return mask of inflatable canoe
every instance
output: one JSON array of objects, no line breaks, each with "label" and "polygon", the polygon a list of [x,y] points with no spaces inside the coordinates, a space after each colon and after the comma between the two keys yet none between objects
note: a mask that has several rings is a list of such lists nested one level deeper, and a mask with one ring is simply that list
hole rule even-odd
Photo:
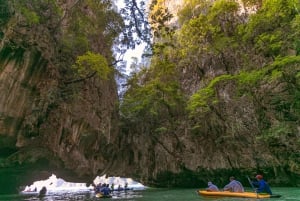
[{"label": "inflatable canoe", "polygon": [[265,198],[276,198],[281,197],[280,195],[276,195],[262,194],[258,194],[254,192],[246,192],[240,193],[236,192],[224,191],[213,192],[204,190],[200,190],[199,189],[198,194],[203,196],[220,197],[232,197],[249,198],[260,198],[258,199]]},{"label": "inflatable canoe", "polygon": [[98,193],[94,196],[97,198],[110,198],[113,196],[109,195],[104,195],[100,193]]}]

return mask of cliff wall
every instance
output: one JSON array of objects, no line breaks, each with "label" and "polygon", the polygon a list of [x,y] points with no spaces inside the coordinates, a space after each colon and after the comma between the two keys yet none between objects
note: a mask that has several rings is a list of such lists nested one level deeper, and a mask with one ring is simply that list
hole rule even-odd
[{"label": "cliff wall", "polygon": [[[282,6],[283,2],[276,4],[270,0],[264,5],[250,5],[262,10],[256,14],[241,12],[242,6],[236,1],[186,1],[179,11],[169,6],[170,1],[152,1],[150,16],[156,39],[151,66],[135,73],[131,80],[121,108],[124,125],[122,138],[124,166],[129,167],[126,172],[142,176],[149,184],[167,186],[205,186],[208,180],[212,180],[221,186],[226,184],[230,175],[236,176],[244,185],[248,184],[247,177],[260,173],[265,175],[271,185],[299,185],[299,111],[298,103],[299,85],[299,56],[290,45],[285,46],[281,45],[273,52],[274,43],[263,39],[263,46],[260,42],[261,37],[273,37],[280,32],[280,44],[293,44],[293,40],[286,41],[287,32],[280,28],[290,26],[279,19],[274,12],[271,24],[260,20]],[[178,28],[174,30],[170,29],[170,16],[167,10],[173,14],[178,15]],[[295,20],[292,4],[284,19]],[[273,25],[276,21],[281,27]]]},{"label": "cliff wall", "polygon": [[[15,186],[25,185],[40,177],[48,177],[52,172],[67,179],[89,182],[93,179],[107,170],[110,166],[112,161],[114,145],[118,131],[117,125],[118,119],[118,100],[116,83],[113,72],[109,74],[107,79],[97,76],[78,77],[71,67],[75,62],[76,56],[83,54],[84,48],[76,45],[78,41],[72,27],[77,20],[75,14],[87,12],[92,13],[92,5],[77,1],[53,2],[48,4],[25,1],[21,5],[11,0],[11,5],[4,2],[2,6],[9,8],[11,12],[6,14],[7,20],[1,24],[0,69],[0,118],[1,180],[1,189],[10,191],[15,190]],[[81,39],[91,44],[90,50],[103,55],[107,54],[108,62],[111,62],[112,54],[110,48],[110,41],[103,36],[103,31],[93,36],[91,32],[85,36],[81,33]],[[38,21],[33,21],[35,16]]]}]

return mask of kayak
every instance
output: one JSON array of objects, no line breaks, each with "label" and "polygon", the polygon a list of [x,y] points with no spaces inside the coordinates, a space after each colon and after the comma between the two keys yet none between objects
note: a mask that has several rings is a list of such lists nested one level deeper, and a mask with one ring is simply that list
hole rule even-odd
[{"label": "kayak", "polygon": [[232,197],[249,198],[260,198],[258,199],[267,198],[277,198],[282,196],[278,195],[262,194],[261,194],[253,192],[245,192],[241,193],[237,192],[223,191],[219,191],[215,192],[203,190],[199,190],[198,193],[200,195],[204,196],[221,197]]},{"label": "kayak", "polygon": [[100,193],[97,193],[95,196],[95,197],[100,198],[110,198],[113,196],[109,195],[104,195]]},{"label": "kayak", "polygon": [[135,189],[131,188],[126,187],[128,188],[124,188],[120,187],[122,188],[118,188],[111,190],[114,191],[131,191]]}]

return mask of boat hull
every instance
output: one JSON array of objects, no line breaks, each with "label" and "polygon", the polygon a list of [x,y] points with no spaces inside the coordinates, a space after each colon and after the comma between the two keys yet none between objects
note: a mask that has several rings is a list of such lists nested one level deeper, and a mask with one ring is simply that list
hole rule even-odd
[{"label": "boat hull", "polygon": [[240,193],[236,192],[224,191],[212,192],[210,191],[200,190],[199,189],[198,194],[203,196],[220,197],[232,197],[249,198],[258,198],[260,199],[265,198],[269,198],[274,197],[268,194],[258,194],[254,192],[246,192]]},{"label": "boat hull", "polygon": [[110,198],[113,196],[109,195],[104,195],[100,193],[98,193],[94,196],[97,198]]}]

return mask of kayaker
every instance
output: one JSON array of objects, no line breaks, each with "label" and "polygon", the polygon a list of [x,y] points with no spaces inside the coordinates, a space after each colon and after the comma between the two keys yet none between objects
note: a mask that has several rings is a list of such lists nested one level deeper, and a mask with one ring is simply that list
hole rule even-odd
[{"label": "kayaker", "polygon": [[256,190],[257,193],[267,193],[271,195],[272,195],[272,192],[267,182],[264,180],[262,175],[256,175],[257,182],[252,182],[252,184],[257,187],[259,187]]},{"label": "kayaker", "polygon": [[112,183],[111,186],[111,191],[114,191],[114,183]]},{"label": "kayaker", "polygon": [[38,197],[40,197],[40,198],[45,196],[47,192],[47,189],[44,185],[41,190],[40,189]]},{"label": "kayaker", "polygon": [[100,193],[101,192],[102,184],[100,183],[96,185],[95,188],[95,193]]},{"label": "kayaker", "polygon": [[101,191],[102,195],[107,196],[109,196],[111,192],[110,187],[109,189],[109,184],[105,185],[101,188]]},{"label": "kayaker", "polygon": [[243,185],[232,176],[229,178],[230,182],[230,183],[225,186],[224,186],[223,190],[225,191],[238,192],[244,192],[244,188]]},{"label": "kayaker", "polygon": [[211,192],[219,191],[218,187],[211,182],[208,182],[208,188],[205,189],[208,191],[213,191]]}]

